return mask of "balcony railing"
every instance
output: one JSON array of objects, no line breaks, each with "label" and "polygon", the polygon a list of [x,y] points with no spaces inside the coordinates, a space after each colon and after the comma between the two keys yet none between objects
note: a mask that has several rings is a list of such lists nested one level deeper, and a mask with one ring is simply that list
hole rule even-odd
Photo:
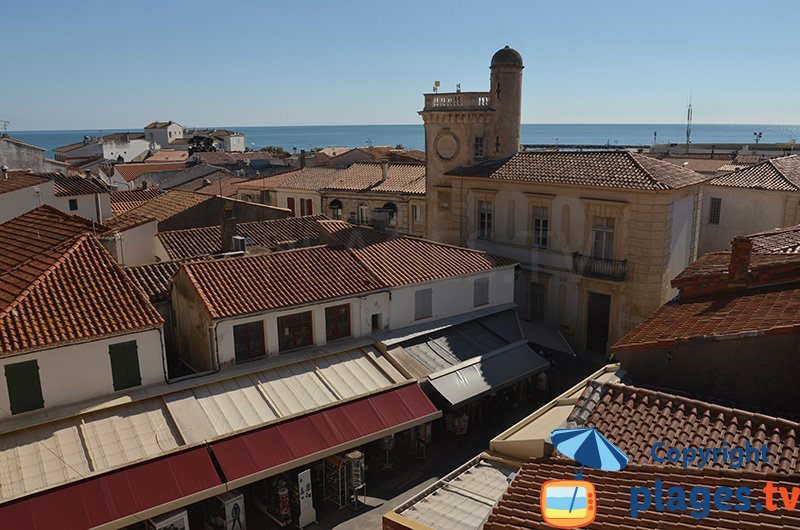
[{"label": "balcony railing", "polygon": [[587,256],[576,252],[573,253],[572,268],[574,273],[589,277],[618,281],[622,281],[626,279],[627,271],[627,260],[617,260]]},{"label": "balcony railing", "polygon": [[491,108],[490,94],[487,92],[457,92],[453,93],[433,93],[425,94],[425,110],[487,110]]}]

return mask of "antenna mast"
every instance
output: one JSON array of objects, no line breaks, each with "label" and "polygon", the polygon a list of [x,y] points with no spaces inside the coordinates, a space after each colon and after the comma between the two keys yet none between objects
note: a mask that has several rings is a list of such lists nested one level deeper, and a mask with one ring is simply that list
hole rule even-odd
[{"label": "antenna mast", "polygon": [[691,92],[690,95],[687,112],[687,117],[686,140],[686,152],[688,155],[689,149],[689,145],[691,141],[691,131],[692,117],[692,113]]}]

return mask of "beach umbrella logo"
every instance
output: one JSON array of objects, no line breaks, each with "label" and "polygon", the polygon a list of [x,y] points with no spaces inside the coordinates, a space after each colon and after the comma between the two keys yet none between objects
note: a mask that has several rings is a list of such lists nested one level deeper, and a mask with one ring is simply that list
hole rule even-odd
[{"label": "beach umbrella logo", "polygon": [[576,477],[572,480],[550,480],[543,484],[540,497],[541,511],[545,523],[554,528],[580,528],[591,524],[595,519],[597,507],[595,486],[582,478],[582,473],[584,466],[607,471],[620,471],[628,464],[628,456],[593,428],[577,428],[575,429],[556,429],[551,434],[552,443],[560,453],[580,463],[580,468],[576,468]]}]

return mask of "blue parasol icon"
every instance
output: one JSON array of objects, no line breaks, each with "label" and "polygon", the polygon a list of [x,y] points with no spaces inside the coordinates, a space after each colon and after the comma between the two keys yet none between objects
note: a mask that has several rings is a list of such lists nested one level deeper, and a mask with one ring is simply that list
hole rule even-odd
[{"label": "blue parasol icon", "polygon": [[[576,428],[574,429],[556,429],[551,434],[552,443],[560,453],[579,462],[581,467],[585,466],[606,471],[620,471],[628,464],[628,456],[593,428]],[[578,477],[582,474],[578,470]]]}]

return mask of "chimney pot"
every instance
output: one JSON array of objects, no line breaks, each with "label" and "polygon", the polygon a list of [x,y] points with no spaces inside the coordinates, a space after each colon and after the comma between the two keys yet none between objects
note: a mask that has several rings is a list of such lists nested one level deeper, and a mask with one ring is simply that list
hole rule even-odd
[{"label": "chimney pot", "polygon": [[388,178],[389,163],[388,160],[384,160],[380,162],[381,168],[381,180],[385,182]]}]

